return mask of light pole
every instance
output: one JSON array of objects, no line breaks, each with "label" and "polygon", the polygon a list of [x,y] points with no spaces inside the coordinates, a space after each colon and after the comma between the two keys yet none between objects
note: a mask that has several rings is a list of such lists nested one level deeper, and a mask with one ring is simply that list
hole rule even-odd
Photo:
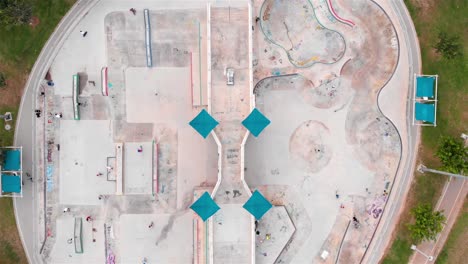
[{"label": "light pole", "polygon": [[464,179],[467,179],[468,177],[464,175],[451,173],[446,172],[432,169],[428,168],[422,164],[420,164],[417,169],[420,173],[429,172],[442,175]]},{"label": "light pole", "polygon": [[417,249],[416,245],[411,245],[411,249],[418,252],[419,253],[424,256],[430,261],[433,261],[434,259],[434,257],[432,256],[430,256],[421,251],[422,250]]}]

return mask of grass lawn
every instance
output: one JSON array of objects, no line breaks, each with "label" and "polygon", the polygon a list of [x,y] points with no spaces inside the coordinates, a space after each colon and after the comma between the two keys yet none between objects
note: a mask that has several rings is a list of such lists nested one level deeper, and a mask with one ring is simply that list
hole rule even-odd
[{"label": "grass lawn", "polygon": [[[405,0],[414,22],[420,43],[423,69],[422,74],[439,74],[438,92],[437,127],[422,128],[422,140],[418,160],[427,166],[433,168],[437,168],[441,165],[434,154],[436,150],[441,136],[447,135],[457,137],[463,132],[468,131],[468,114],[467,103],[468,99],[467,78],[468,33],[466,29],[466,15],[468,11],[468,3],[463,0],[428,0],[424,1],[410,0]],[[413,220],[409,212],[411,208],[420,203],[430,202],[435,206],[447,178],[436,175],[426,174],[420,174],[416,172],[415,179],[411,187],[405,207],[394,235],[394,240],[381,263],[388,264],[407,263],[412,251],[409,247],[412,243],[406,224]],[[447,60],[436,53],[433,47],[438,42],[438,35],[442,30],[450,35],[460,36],[460,42],[463,46],[465,56],[457,59]],[[468,230],[466,225],[459,231],[466,234]],[[460,262],[447,262],[451,264]],[[446,251],[449,256],[451,251]]]},{"label": "grass lawn", "polygon": [[[23,89],[27,80],[28,74],[32,67],[43,46],[53,31],[60,20],[73,4],[76,0],[30,0],[33,7],[33,15],[35,23],[32,25],[17,26],[9,29],[4,26],[0,25],[0,70],[6,74],[7,86],[0,88],[0,113],[11,112],[16,120]],[[27,262],[18,233],[14,216],[12,200],[9,198],[0,198],[0,263],[10,263],[14,264]],[[4,121],[0,119],[0,146],[13,145],[14,129],[14,123],[10,123],[13,129],[9,131],[4,130]]]}]

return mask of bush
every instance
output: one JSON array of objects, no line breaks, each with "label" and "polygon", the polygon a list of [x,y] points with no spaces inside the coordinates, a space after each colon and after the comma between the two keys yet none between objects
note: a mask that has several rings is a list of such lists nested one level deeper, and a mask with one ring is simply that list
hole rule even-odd
[{"label": "bush", "polygon": [[0,72],[0,88],[6,86],[6,77],[4,73],[2,72]]},{"label": "bush", "polygon": [[438,42],[434,47],[437,51],[439,53],[444,57],[447,59],[454,59],[463,55],[462,49],[463,49],[459,36],[450,36],[445,32],[440,32],[438,36],[439,41]]},{"label": "bush", "polygon": [[462,140],[451,137],[443,137],[436,154],[439,158],[443,165],[442,169],[448,172],[453,173],[458,173],[462,174],[468,170],[468,148],[464,147],[464,143]]},{"label": "bush", "polygon": [[418,244],[425,240],[435,240],[438,233],[442,231],[446,219],[441,211],[437,211],[433,212],[432,206],[428,204],[419,205],[411,210],[412,215],[415,217],[415,224],[409,224],[408,227],[411,233],[411,238]]},{"label": "bush", "polygon": [[12,26],[26,24],[30,22],[32,15],[32,4],[25,0],[0,0],[0,23],[8,26]]}]

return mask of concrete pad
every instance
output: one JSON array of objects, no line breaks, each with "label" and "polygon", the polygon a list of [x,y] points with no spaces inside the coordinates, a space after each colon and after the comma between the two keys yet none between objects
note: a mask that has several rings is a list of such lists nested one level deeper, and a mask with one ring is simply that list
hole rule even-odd
[{"label": "concrete pad", "polygon": [[234,264],[241,263],[250,263],[251,255],[252,237],[252,231],[250,227],[251,226],[252,216],[243,208],[241,204],[218,204],[221,208],[213,217],[213,237],[214,263],[230,263]]},{"label": "concrete pad", "polygon": [[257,231],[260,232],[256,237],[256,263],[274,263],[289,241],[296,230],[284,206],[273,206],[270,211],[266,213],[258,223]]},{"label": "concrete pad", "polygon": [[136,123],[160,123],[162,122],[171,123],[179,121],[186,111],[192,107],[191,95],[190,72],[190,68],[128,68],[125,72],[126,102],[127,118],[127,122]]},{"label": "concrete pad", "polygon": [[116,186],[114,181],[107,181],[106,176],[95,176],[100,172],[105,174],[107,158],[115,155],[115,149],[112,140],[111,121],[83,120],[79,121],[69,120],[61,120],[60,127],[60,143],[61,147],[60,154],[60,204],[83,205],[99,205],[98,196],[102,194],[114,194]]},{"label": "concrete pad", "polygon": [[[70,216],[59,218],[56,221],[56,235],[55,239],[56,241],[50,255],[50,263],[64,264],[65,263],[105,263],[105,249],[104,232],[103,228],[104,222],[99,220],[94,220],[92,223],[84,221],[86,216],[82,216],[83,218],[82,233],[83,253],[79,254],[75,253],[74,242],[68,245],[68,240],[74,237],[74,226],[75,218]],[[92,227],[96,228],[97,232],[92,231]],[[97,242],[93,242],[93,236],[96,241]]]},{"label": "concrete pad", "polygon": [[205,139],[200,136],[193,128],[187,126],[178,130],[178,155],[177,159],[178,182],[177,186],[178,202],[178,208],[188,207],[187,203],[193,195],[193,189],[198,186],[202,186],[209,182],[213,187],[216,182],[218,171],[218,158],[217,147],[212,137],[210,136]]},{"label": "concrete pad", "polygon": [[[126,143],[124,147],[124,194],[152,194],[153,170],[153,163],[152,142],[132,142],[130,143]],[[137,152],[140,147],[144,148],[142,152]]]},{"label": "concrete pad", "polygon": [[[144,214],[134,215],[124,214],[120,216],[120,224],[119,222],[120,236],[116,238],[119,242],[121,260],[116,260],[120,263],[141,263],[143,258],[147,258],[147,263],[166,263],[183,264],[192,262],[193,254],[193,213],[187,210],[185,213],[176,215],[164,214]],[[152,221],[155,227],[147,228]]]}]

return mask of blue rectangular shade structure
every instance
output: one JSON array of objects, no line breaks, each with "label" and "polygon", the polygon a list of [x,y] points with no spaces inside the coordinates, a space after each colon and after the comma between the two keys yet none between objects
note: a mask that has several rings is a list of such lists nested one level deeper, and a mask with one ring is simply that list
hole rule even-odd
[{"label": "blue rectangular shade structure", "polygon": [[427,104],[416,102],[415,105],[415,119],[419,121],[434,123],[435,119],[435,106],[433,103]]},{"label": "blue rectangular shade structure", "polygon": [[266,212],[272,208],[272,206],[270,202],[266,199],[264,197],[258,190],[255,190],[255,191],[249,199],[243,206],[244,210],[245,209],[251,214],[258,220],[260,220]]},{"label": "blue rectangular shade structure", "polygon": [[209,135],[214,128],[219,124],[204,108],[189,124],[202,136],[205,138]]},{"label": "blue rectangular shade structure", "polygon": [[264,116],[258,109],[254,108],[247,118],[242,121],[242,125],[245,127],[256,137],[272,122]]},{"label": "blue rectangular shade structure", "polygon": [[434,93],[435,77],[431,76],[420,76],[416,78],[416,97],[428,97],[432,98],[434,97]]},{"label": "blue rectangular shade structure", "polygon": [[205,192],[201,197],[190,206],[191,209],[196,213],[205,221],[217,212],[220,208],[214,201],[208,193],[209,192]]},{"label": "blue rectangular shade structure", "polygon": [[21,191],[21,180],[19,176],[4,174],[2,174],[1,177],[1,183],[2,193],[20,193]]},{"label": "blue rectangular shade structure", "polygon": [[7,150],[9,151],[5,151],[5,155],[4,162],[2,170],[7,171],[20,171],[21,167],[21,155],[20,150]]}]

